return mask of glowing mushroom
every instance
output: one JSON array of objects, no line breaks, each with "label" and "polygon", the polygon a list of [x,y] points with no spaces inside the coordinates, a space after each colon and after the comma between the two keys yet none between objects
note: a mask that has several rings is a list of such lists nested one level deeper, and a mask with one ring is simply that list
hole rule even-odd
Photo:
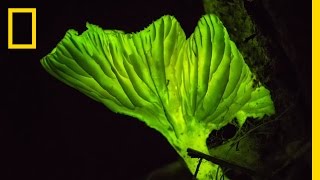
[{"label": "glowing mushroom", "polygon": [[[265,115],[270,115],[276,112],[268,90],[260,84],[255,85],[254,76],[250,71],[243,58],[236,46],[229,38],[228,34],[221,21],[214,15],[205,15],[200,20],[193,34],[187,39],[181,27],[175,18],[171,16],[164,16],[153,23],[143,30],[137,33],[126,34],[120,31],[104,30],[95,25],[87,24],[88,29],[80,35],[74,30],[69,30],[53,51],[41,60],[43,67],[53,76],[97,101],[102,103],[114,112],[132,116],[144,122],[150,127],[155,129],[163,135],[185,161],[191,172],[195,171],[198,161],[187,156],[187,148],[192,148],[208,154],[206,139],[211,131],[223,127],[235,118],[241,127],[247,117],[261,118]],[[210,162],[204,161],[197,177],[201,180],[208,179],[215,176],[218,166]]]}]

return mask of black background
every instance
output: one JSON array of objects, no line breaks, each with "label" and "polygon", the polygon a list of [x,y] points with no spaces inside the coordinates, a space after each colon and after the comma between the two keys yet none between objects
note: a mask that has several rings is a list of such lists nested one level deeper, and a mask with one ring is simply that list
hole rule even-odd
[{"label": "black background", "polygon": [[[142,179],[151,171],[178,159],[178,155],[162,136],[139,121],[133,118],[116,114],[110,111],[101,104],[96,102],[52,77],[41,67],[40,59],[50,52],[63,37],[66,31],[71,28],[76,30],[80,33],[86,29],[86,22],[96,24],[105,29],[119,29],[129,33],[141,30],[155,20],[166,14],[174,15],[179,21],[187,36],[191,34],[199,19],[204,13],[202,0],[154,0],[124,1],[118,0],[112,1],[106,0],[102,1],[94,0],[84,1],[66,0],[62,1],[46,0],[33,1],[29,0],[1,0],[0,6],[0,138],[0,178],[5,180],[26,179],[57,180],[62,179],[91,179]],[[7,8],[27,8],[37,8],[37,50],[7,50]],[[280,7],[294,4],[294,10],[290,12],[290,19],[296,23],[288,26],[291,31],[293,39],[304,40],[292,43],[305,48],[298,53],[310,55],[310,47],[311,41],[308,36],[309,28],[300,32],[301,27],[309,27],[310,14],[299,7],[300,1],[285,0]],[[310,88],[311,70],[310,56],[300,59],[303,64],[309,65],[304,76],[308,92]],[[285,75],[287,70],[283,67],[277,70]],[[254,8],[252,13],[258,15],[263,13]],[[311,99],[311,94],[305,98],[308,106]],[[284,8],[279,10],[279,12],[288,10]],[[306,105],[307,112],[312,111]]]},{"label": "black background", "polygon": [[[188,0],[179,2],[174,0],[142,1],[99,1],[95,0],[85,1],[33,1],[23,0],[15,1],[0,2],[0,45],[1,49],[0,64],[1,69],[0,132],[0,166],[0,179],[51,179],[91,179],[141,179],[151,171],[178,159],[178,155],[162,136],[139,121],[130,117],[119,115],[111,112],[101,104],[94,101],[50,76],[40,65],[40,59],[51,51],[62,38],[67,30],[72,28],[80,32],[84,31],[86,22],[96,24],[106,29],[119,29],[128,32],[139,31],[158,18],[166,14],[175,15],[188,35],[192,32],[200,16],[204,13],[201,1]],[[37,8],[37,50],[7,50],[7,8],[20,8]]]},{"label": "black background", "polygon": [[30,13],[13,13],[12,18],[13,19],[12,24],[13,28],[12,31],[13,36],[12,37],[13,44],[31,44],[32,42],[32,14]]}]

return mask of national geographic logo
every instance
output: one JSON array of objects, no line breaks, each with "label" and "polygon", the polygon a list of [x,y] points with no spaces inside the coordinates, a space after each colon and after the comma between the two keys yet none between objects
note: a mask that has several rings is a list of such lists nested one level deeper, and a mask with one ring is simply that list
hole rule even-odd
[{"label": "national geographic logo", "polygon": [[[8,49],[36,49],[36,8],[8,8]],[[31,15],[31,44],[20,44],[14,43],[13,39],[14,33],[14,19],[13,15],[16,13],[30,13]]]}]

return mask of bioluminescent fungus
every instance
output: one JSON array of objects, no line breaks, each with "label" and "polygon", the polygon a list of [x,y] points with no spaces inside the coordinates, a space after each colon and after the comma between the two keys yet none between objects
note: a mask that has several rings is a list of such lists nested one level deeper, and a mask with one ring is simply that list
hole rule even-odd
[{"label": "bioluminescent fungus", "polygon": [[[193,34],[187,40],[183,30],[175,18],[171,16],[164,16],[156,21],[140,32],[127,34],[120,31],[110,30],[104,30],[95,25],[87,24],[87,30],[80,35],[74,30],[69,30],[53,51],[41,60],[43,67],[53,76],[97,101],[102,103],[114,112],[132,116],[144,122],[150,127],[155,129],[161,133],[185,161],[191,172],[195,171],[198,161],[187,156],[187,148],[191,148],[208,154],[206,139],[212,130],[221,128],[235,118],[240,126],[244,123],[247,117],[251,117],[259,119],[266,115],[272,115],[275,111],[273,103],[268,90],[260,84],[256,84],[255,77],[250,71],[243,58],[236,46],[229,38],[228,34],[221,21],[214,15],[205,15],[200,20]],[[208,179],[215,176],[218,166],[207,161],[202,163],[197,177],[201,180]]]}]

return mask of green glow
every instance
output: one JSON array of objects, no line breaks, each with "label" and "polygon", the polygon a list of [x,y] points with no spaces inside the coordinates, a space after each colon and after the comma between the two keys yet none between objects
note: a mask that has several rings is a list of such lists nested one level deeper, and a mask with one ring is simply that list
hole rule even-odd
[{"label": "green glow", "polygon": [[[74,30],[69,30],[61,41],[53,51],[41,60],[43,67],[52,75],[72,87],[80,91],[95,100],[102,103],[112,111],[134,117],[144,122],[149,126],[155,129],[165,136],[169,142],[186,162],[191,172],[195,171],[198,160],[189,158],[185,149],[190,148],[209,154],[206,144],[206,138],[213,129],[219,129],[236,118],[240,126],[244,123],[247,117],[261,118],[265,115],[272,115],[275,111],[269,92],[264,86],[254,84],[254,76],[249,69],[235,45],[229,38],[228,33],[219,19],[213,15],[205,15],[200,20],[193,34],[187,40],[184,32],[175,18],[171,16],[164,16],[151,24],[145,29],[137,33],[126,34],[120,31],[104,30],[95,25],[87,24],[88,30],[80,35]],[[218,166],[205,161],[201,166],[197,179],[210,179],[210,175],[214,177]]]}]

